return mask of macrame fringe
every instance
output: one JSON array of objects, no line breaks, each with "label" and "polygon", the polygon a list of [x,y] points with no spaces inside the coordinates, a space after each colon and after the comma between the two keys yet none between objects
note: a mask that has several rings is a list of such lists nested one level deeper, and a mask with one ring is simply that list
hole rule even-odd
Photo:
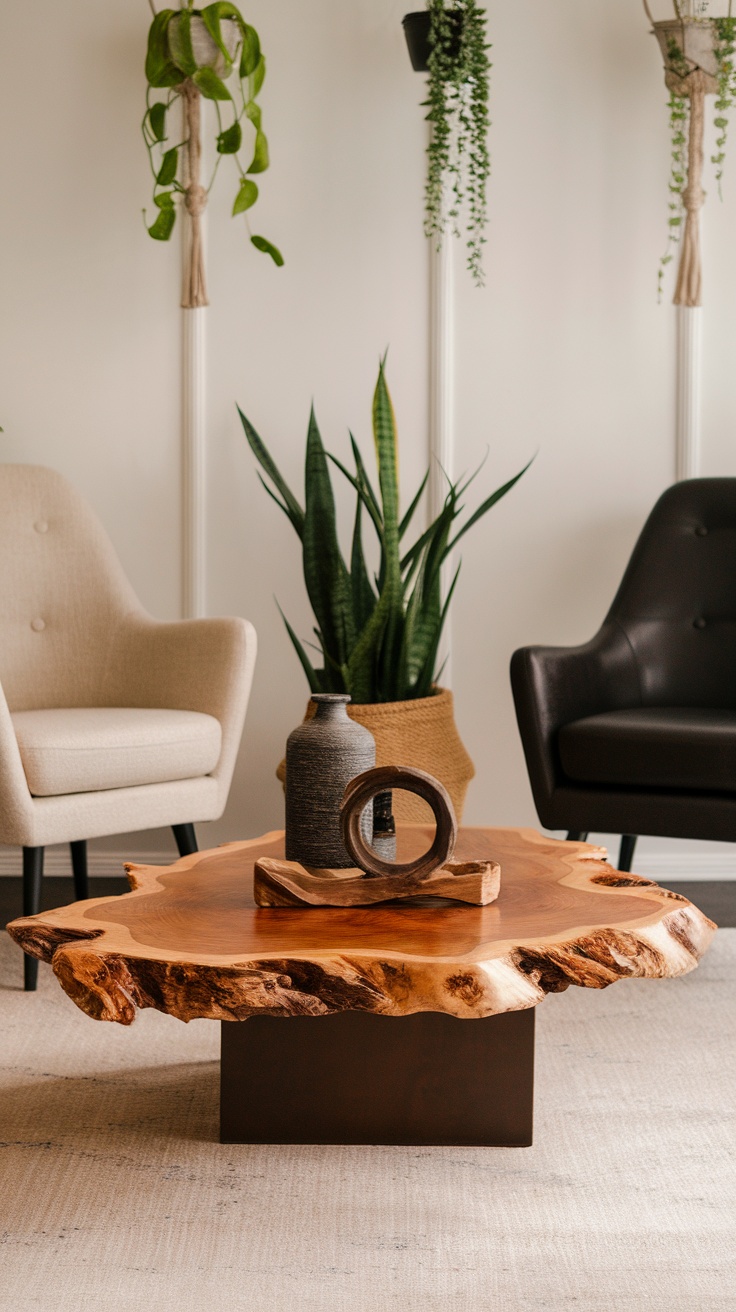
[{"label": "macrame fringe", "polygon": [[703,142],[707,77],[699,68],[687,78],[687,91],[690,101],[688,145],[688,182],[682,194],[686,215],[686,220],[673,304],[694,307],[702,304],[702,272],[699,213],[705,198],[702,186],[702,178],[704,159]]}]

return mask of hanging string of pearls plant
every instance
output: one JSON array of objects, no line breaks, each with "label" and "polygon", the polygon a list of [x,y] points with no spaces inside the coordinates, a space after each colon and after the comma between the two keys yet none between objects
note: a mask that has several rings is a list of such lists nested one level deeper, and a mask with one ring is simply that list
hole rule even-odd
[{"label": "hanging string of pearls plant", "polygon": [[468,269],[477,287],[484,284],[483,255],[487,217],[487,185],[490,174],[490,158],[488,149],[490,64],[486,34],[486,12],[473,0],[428,0],[428,10],[407,14],[403,22],[413,69],[428,73],[427,118],[432,127],[425,190],[425,233],[439,248],[446,234],[465,238]]}]

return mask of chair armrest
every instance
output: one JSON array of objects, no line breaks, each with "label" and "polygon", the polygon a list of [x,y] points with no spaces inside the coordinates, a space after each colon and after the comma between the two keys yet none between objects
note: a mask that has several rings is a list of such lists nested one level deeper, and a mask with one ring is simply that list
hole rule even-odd
[{"label": "chair armrest", "polygon": [[220,784],[223,809],[235,764],[251,688],[257,645],[255,629],[248,621],[238,618],[201,619],[161,623],[139,613],[127,615],[118,633],[106,688],[107,704],[199,711],[217,718],[222,726],[222,751],[217,767],[212,773]]},{"label": "chair armrest", "polygon": [[33,804],[27,783],[9,709],[3,690],[0,685],[0,843],[23,846],[32,844],[33,818]]},{"label": "chair armrest", "polygon": [[517,650],[511,660],[511,680],[517,718],[534,799],[542,823],[553,828],[557,826],[547,823],[548,804],[556,787],[563,781],[557,746],[557,734],[562,725],[593,714],[642,705],[640,681],[635,656],[623,630],[614,622],[607,622],[589,643],[573,648],[529,647]]}]

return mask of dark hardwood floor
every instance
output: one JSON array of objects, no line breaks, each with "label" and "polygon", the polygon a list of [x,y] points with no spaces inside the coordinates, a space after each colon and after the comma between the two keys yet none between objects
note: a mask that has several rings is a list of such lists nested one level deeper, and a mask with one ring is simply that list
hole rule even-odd
[{"label": "dark hardwood floor", "polygon": [[736,881],[672,881],[671,888],[689,899],[721,928],[736,927]]},{"label": "dark hardwood floor", "polygon": [[[22,914],[22,877],[0,877],[0,927],[4,928],[7,922]],[[47,876],[43,879],[41,889],[41,910],[48,910],[75,901],[72,877]],[[93,897],[106,897],[125,893],[130,890],[125,875],[110,877],[90,877],[90,889]]]},{"label": "dark hardwood floor", "polygon": [[[674,890],[683,894],[721,927],[736,927],[736,881],[673,881],[671,886]],[[20,877],[0,877],[0,927],[21,914],[22,898],[22,882]],[[42,909],[49,909],[66,904],[74,900],[73,879],[51,876],[44,879],[42,886]],[[111,896],[128,892],[127,882],[123,876],[115,877],[92,877],[89,883],[95,897]]]}]

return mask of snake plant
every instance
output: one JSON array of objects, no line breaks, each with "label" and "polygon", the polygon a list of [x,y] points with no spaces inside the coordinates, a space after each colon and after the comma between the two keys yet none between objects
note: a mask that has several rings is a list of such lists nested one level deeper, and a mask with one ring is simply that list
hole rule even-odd
[{"label": "snake plant", "polygon": [[[354,473],[325,450],[312,408],[307,435],[304,505],[294,496],[254,427],[239,409],[247,440],[266,477],[259,480],[284,512],[301,541],[305,584],[316,622],[316,650],[322,662],[316,667],[305,649],[315,644],[302,643],[285,617],[286,627],[313,692],[348,692],[356,703],[392,702],[430,696],[440,673],[437,668],[441,635],[459,573],[459,565],[445,597],[442,593],[441,568],[466,532],[515,485],[525,469],[490,495],[462,523],[463,497],[476,474],[449,484],[443,507],[432,523],[407,548],[405,540],[428,481],[427,472],[403,517],[399,505],[397,435],[394,414],[382,361],[373,400],[373,428],[378,474],[378,493],[374,490],[358,445],[351,434]],[[338,539],[330,461],[357,493],[349,564],[343,556]],[[371,578],[364,551],[363,526],[366,517],[371,523],[381,549],[378,573]]]}]

